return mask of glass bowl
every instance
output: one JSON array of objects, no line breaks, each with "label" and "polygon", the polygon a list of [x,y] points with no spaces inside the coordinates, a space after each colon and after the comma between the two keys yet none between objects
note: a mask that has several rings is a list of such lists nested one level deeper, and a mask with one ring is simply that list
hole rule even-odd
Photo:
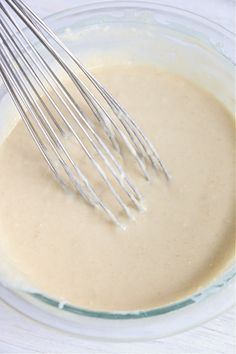
[{"label": "glass bowl", "polygon": [[[99,60],[105,53],[109,58],[109,50],[117,51],[117,60],[130,62],[151,60],[159,65],[181,74],[203,85],[227,106],[229,110],[234,111],[233,95],[234,45],[234,38],[232,33],[221,26],[191,12],[170,6],[145,1],[127,1],[123,0],[90,3],[58,13],[46,18],[46,22],[62,39],[66,44],[82,61],[90,66],[99,65]],[[234,265],[230,265],[228,269],[210,284],[192,296],[166,306],[143,311],[129,312],[96,312],[62,303],[54,299],[49,298],[42,294],[16,290],[6,287],[0,287],[0,297],[12,307],[34,319],[50,326],[70,332],[82,337],[95,340],[118,341],[143,341],[171,335],[193,327],[216,316],[234,304],[234,277],[236,272]],[[1,81],[0,84],[0,104],[4,111],[9,98]],[[0,133],[8,129],[8,122],[0,122]],[[119,57],[120,47],[125,54]]]}]

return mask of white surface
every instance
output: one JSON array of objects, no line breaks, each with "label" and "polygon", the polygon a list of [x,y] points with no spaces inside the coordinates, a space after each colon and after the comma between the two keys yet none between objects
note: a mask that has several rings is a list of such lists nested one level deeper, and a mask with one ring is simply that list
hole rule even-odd
[{"label": "white surface", "polygon": [[[0,353],[4,354],[9,353],[93,353],[169,353],[177,354],[192,353],[216,354],[217,353],[234,354],[236,345],[235,342],[235,311],[232,309],[223,314],[219,317],[199,327],[179,335],[149,343],[141,344],[114,344],[96,343],[85,341],[58,331],[53,330],[37,323],[27,318],[13,310],[6,305],[0,300]],[[234,0],[160,0],[160,2],[185,8],[191,10],[217,22],[232,30],[234,29]],[[79,4],[80,0],[42,0],[40,1],[30,0],[25,1],[30,4],[40,16],[44,16],[52,12],[59,11],[65,8],[75,6]]]},{"label": "white surface", "polygon": [[187,354],[194,353],[215,354],[219,353],[234,354],[234,342],[233,338],[234,332],[234,315],[232,310],[227,312],[222,316],[198,328],[182,334],[152,342],[141,344],[118,344],[96,343],[85,341],[48,328],[35,323],[28,319],[21,316],[4,305],[0,303],[0,308],[1,312],[0,323],[1,332],[0,337],[0,353],[84,353],[91,353],[95,354],[102,353],[117,353],[121,354],[126,353],[145,353],[149,354],[156,353]]}]

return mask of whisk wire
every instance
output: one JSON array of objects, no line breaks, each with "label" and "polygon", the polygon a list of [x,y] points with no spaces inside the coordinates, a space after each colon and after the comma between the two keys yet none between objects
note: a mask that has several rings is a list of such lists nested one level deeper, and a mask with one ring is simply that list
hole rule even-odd
[{"label": "whisk wire", "polygon": [[[170,178],[155,149],[136,124],[117,102],[74,56],[43,22],[20,0],[4,0],[9,9],[1,1],[0,6],[0,73],[20,113],[23,120],[54,175],[62,185],[67,186],[58,169],[58,162],[77,191],[91,204],[100,207],[116,225],[121,225],[117,217],[105,204],[98,195],[89,181],[73,158],[65,143],[67,132],[75,139],[120,206],[127,215],[131,217],[130,208],[118,192],[110,178],[114,178],[133,205],[139,209],[142,207],[140,194],[107,144],[95,130],[92,121],[83,112],[78,104],[40,52],[40,48],[33,44],[10,14],[10,7],[14,12],[35,36],[73,83],[101,125],[115,150],[120,153],[120,142],[118,143],[117,134],[123,142],[137,162],[146,178],[149,178],[145,160],[149,159],[154,169],[161,168],[167,178]],[[76,65],[93,85],[118,119],[118,123],[115,121],[87,86],[51,43],[49,39],[53,40]],[[78,128],[90,144],[94,152],[90,152],[84,140],[78,133]],[[67,119],[57,102],[62,104],[64,110],[71,120]],[[103,164],[103,168],[93,153],[97,153]],[[104,166],[108,169],[110,176],[105,171]],[[53,115],[56,113],[57,120]]]},{"label": "whisk wire", "polygon": [[[65,46],[55,34],[34,14],[30,8],[25,5],[20,1],[22,8],[27,10],[32,16],[35,21],[36,26],[39,25],[39,29],[42,28],[51,36],[60,47],[64,49],[71,58],[78,66],[94,85],[106,100],[112,110],[117,116],[135,145],[138,152],[141,153],[141,152],[138,146],[135,142],[135,137],[139,142],[148,156],[151,162],[156,169],[160,166],[167,179],[171,178],[170,177],[158,154],[156,150],[149,140],[145,136],[140,129],[137,124],[119,104],[114,97],[110,95],[98,81],[89,72],[69,50]],[[146,175],[147,179],[149,177]]]},{"label": "whisk wire", "polygon": [[[111,128],[111,125],[122,139],[127,147],[138,163],[146,179],[150,179],[145,165],[141,157],[144,158],[143,154],[135,142],[132,131],[125,123],[125,119],[121,119],[121,114],[117,115],[120,121],[125,128],[126,131],[131,138],[131,142],[135,144],[135,146],[132,145],[124,133],[113,120],[86,85],[80,80],[78,76],[66,62],[62,59],[60,55],[56,50],[49,42],[43,33],[42,30],[49,34],[52,39],[61,47],[86,75],[94,85],[95,79],[88,72],[73,55],[53,33],[28,7],[19,0],[5,0],[17,13],[24,23],[29,26],[32,31],[40,41],[40,42],[44,44],[50,52],[63,68],[74,83],[78,88],[83,97],[99,121],[102,122],[104,128],[112,142],[113,146],[118,150],[119,150],[116,136]],[[108,102],[110,107],[115,111],[111,102]],[[97,85],[100,93],[102,92]],[[20,7],[22,11],[18,11]],[[103,98],[106,98],[105,94]],[[23,12],[25,9],[26,13]]]},{"label": "whisk wire", "polygon": [[[10,37],[9,40],[13,41],[18,51],[19,56],[28,64],[31,72],[33,76],[35,76],[40,83],[40,87],[42,88],[44,93],[52,104],[53,106],[61,117],[64,122],[73,134],[77,140],[83,147],[93,163],[95,164],[95,160],[93,160],[86,149],[81,142],[78,136],[69,123],[67,122],[62,114],[51,98],[48,90],[46,90],[42,82],[36,73],[32,69],[27,59],[25,58],[24,53],[21,53],[17,44],[14,39]],[[115,178],[120,185],[122,180],[120,180],[116,172],[97,146],[93,141],[90,136],[85,130],[81,123],[77,121],[80,127],[84,132],[98,153],[99,153],[103,160],[110,169]],[[136,198],[140,199],[140,195],[137,193],[126,175],[124,175],[124,178],[132,188],[133,192],[135,192],[135,195],[131,194],[125,186],[123,182],[122,185],[125,189],[125,191],[137,207],[140,207]],[[113,192],[124,210],[129,214],[129,212],[125,205],[119,197],[117,193],[115,195],[115,190],[107,179],[103,172],[98,165],[96,167],[99,171],[102,176]],[[45,108],[52,119],[59,129],[58,124],[54,119],[51,112],[47,108],[47,107],[38,94],[35,88],[31,84],[31,86],[41,103]],[[61,101],[73,116],[73,118],[77,120],[77,118],[68,106],[64,99],[60,96]],[[109,151],[105,144],[104,145],[102,141],[94,132],[91,127],[90,129],[99,141],[101,145],[105,148],[107,153],[109,153]],[[43,77],[47,80],[53,90],[52,84],[48,80],[44,73],[42,72]],[[116,162],[116,166],[119,168],[119,172],[122,173],[121,167]],[[116,161],[111,153],[110,156],[115,163]],[[85,119],[82,120],[88,125]],[[9,33],[3,24],[5,30]],[[55,90],[57,94],[57,96],[59,91]],[[25,74],[26,79],[29,80]],[[78,113],[81,114],[81,112]]]},{"label": "whisk wire", "polygon": [[[99,205],[105,212],[113,222],[120,226],[122,226],[115,215],[102,203],[86,178],[82,173],[79,168],[70,157],[67,151],[57,138],[50,126],[49,125],[50,131],[42,119],[46,117],[38,105],[34,106],[31,104],[32,100],[32,96],[26,88],[22,86],[18,78],[13,76],[14,74],[9,66],[7,66],[7,62],[3,58],[3,64],[10,79],[9,81],[3,73],[4,80],[7,86],[11,83],[15,88],[17,94],[12,93],[13,98],[16,103],[27,126],[34,139],[47,161],[57,179],[63,184],[64,184],[59,175],[57,170],[47,152],[48,150],[39,137],[35,129],[30,121],[27,117],[18,98],[19,96],[27,108],[27,110],[35,120],[42,131],[46,135],[47,140],[65,171],[68,176],[83,197],[85,199],[94,206]],[[72,165],[77,175],[75,178],[73,173],[57,147],[59,147],[65,154],[69,161]],[[5,51],[4,55],[9,59],[8,55]],[[79,183],[81,178],[83,184]],[[0,48],[0,53],[2,56],[2,51]]]}]

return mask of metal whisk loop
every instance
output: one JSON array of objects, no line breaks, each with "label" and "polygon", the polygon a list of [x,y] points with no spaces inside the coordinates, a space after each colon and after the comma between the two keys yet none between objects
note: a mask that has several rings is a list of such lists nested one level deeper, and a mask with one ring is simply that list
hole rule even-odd
[{"label": "metal whisk loop", "polygon": [[[124,212],[130,217],[130,207],[127,198],[136,208],[141,209],[141,196],[115,156],[111,149],[121,154],[120,143],[127,147],[140,167],[145,177],[149,178],[147,162],[155,169],[160,168],[168,179],[168,175],[155,149],[136,124],[119,104],[87,70],[41,20],[20,0],[2,0],[0,4],[0,73],[18,110],[25,124],[57,180],[66,187],[68,182],[91,204],[100,207],[116,225],[121,225],[117,217],[101,198],[74,158],[65,142],[67,134],[71,136],[81,149]],[[100,124],[111,143],[109,143],[96,131],[90,118],[84,114],[74,96],[67,89],[60,78],[48,63],[38,46],[34,45],[13,16],[11,12],[30,29],[30,34],[40,41],[43,46],[68,77],[74,85]],[[109,114],[104,106],[78,75],[72,65],[68,64],[69,60],[83,73],[113,113]],[[56,49],[57,45],[68,58],[66,61]],[[118,192],[117,187],[121,188],[122,193]],[[56,45],[52,45],[50,41],[53,41]]]}]

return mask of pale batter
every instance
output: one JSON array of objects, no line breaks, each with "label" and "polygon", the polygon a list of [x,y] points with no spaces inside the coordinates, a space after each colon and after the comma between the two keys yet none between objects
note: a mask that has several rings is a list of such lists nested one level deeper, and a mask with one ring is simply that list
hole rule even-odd
[{"label": "pale batter", "polygon": [[122,66],[94,69],[94,74],[132,115],[157,147],[172,177],[170,184],[158,176],[150,185],[139,177],[136,181],[146,201],[147,211],[136,215],[136,221],[129,221],[125,232],[106,221],[101,215],[78,197],[74,198],[64,192],[51,176],[49,170],[22,123],[18,124],[0,149],[0,243],[2,251],[12,263],[19,277],[42,293],[78,306],[96,310],[137,310],[151,308],[173,302],[193,293],[217,277],[232,261],[235,247],[234,220],[234,126],[233,119],[223,106],[207,93],[184,79],[149,66]]}]

